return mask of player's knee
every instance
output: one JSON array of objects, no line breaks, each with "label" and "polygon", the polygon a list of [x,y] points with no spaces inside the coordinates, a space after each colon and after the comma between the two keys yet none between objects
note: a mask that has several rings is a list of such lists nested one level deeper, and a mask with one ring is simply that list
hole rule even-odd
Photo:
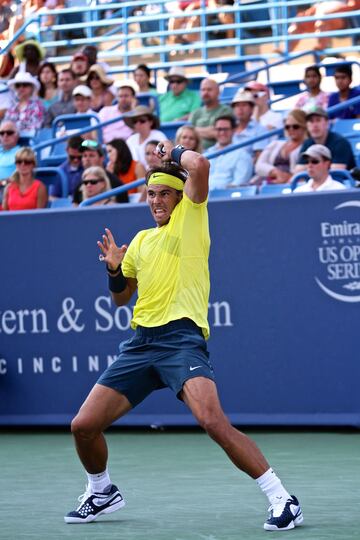
[{"label": "player's knee", "polygon": [[223,431],[225,426],[225,422],[224,415],[219,413],[212,410],[203,411],[198,419],[199,423],[203,429],[207,432],[210,437],[214,439],[218,439],[221,435],[222,431]]},{"label": "player's knee", "polygon": [[88,419],[81,415],[77,415],[73,420],[71,424],[71,431],[75,438],[84,439],[91,439],[95,437],[97,433],[92,422]]}]

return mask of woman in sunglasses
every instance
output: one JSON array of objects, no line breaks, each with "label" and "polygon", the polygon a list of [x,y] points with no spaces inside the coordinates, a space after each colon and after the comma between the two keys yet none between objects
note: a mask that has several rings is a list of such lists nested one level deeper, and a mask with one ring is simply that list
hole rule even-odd
[{"label": "woman in sunglasses", "polygon": [[287,183],[293,174],[299,155],[300,150],[304,141],[307,136],[306,125],[306,116],[305,112],[299,109],[293,109],[287,116],[284,123],[284,130],[287,138],[284,140],[277,140],[271,141],[265,149],[261,153],[255,165],[255,171],[257,176],[252,180],[252,183],[260,183],[265,180],[270,183]]},{"label": "woman in sunglasses", "polygon": [[90,105],[93,111],[98,112],[105,106],[111,106],[114,100],[114,96],[110,89],[114,82],[111,78],[107,76],[102,66],[98,64],[93,64],[90,68],[87,76],[86,83],[90,88],[92,93]]},{"label": "woman in sunglasses", "polygon": [[9,80],[8,87],[13,91],[14,95],[13,103],[6,112],[4,119],[15,123],[21,135],[33,135],[36,130],[40,128],[43,122],[45,111],[44,106],[36,94],[40,87],[39,81],[28,72],[18,72],[13,79]]},{"label": "woman in sunglasses", "polygon": [[16,170],[10,178],[10,182],[5,189],[3,201],[3,210],[28,210],[47,207],[48,197],[46,186],[41,181],[34,178],[34,170],[36,166],[36,158],[32,149],[27,147],[22,147],[16,154],[15,158]]},{"label": "woman in sunglasses", "polygon": [[159,121],[150,108],[145,106],[140,105],[124,116],[124,121],[128,126],[134,130],[134,134],[126,140],[132,154],[134,160],[140,162],[146,169],[145,148],[148,141],[153,140],[163,141],[167,139],[166,135],[158,129],[159,125]]},{"label": "woman in sunglasses", "polygon": [[[110,190],[112,189],[109,179],[105,171],[102,167],[94,166],[90,167],[83,172],[82,178],[82,182],[83,200],[85,200]],[[94,205],[104,205],[117,203],[114,197],[110,197],[99,201]]]}]

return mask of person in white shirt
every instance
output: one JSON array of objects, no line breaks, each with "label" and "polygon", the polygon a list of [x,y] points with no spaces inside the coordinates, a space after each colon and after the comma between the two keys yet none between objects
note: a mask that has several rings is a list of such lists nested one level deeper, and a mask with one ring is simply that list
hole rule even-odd
[{"label": "person in white shirt", "polygon": [[272,111],[269,105],[270,95],[270,89],[265,85],[256,81],[250,81],[245,86],[244,91],[248,91],[251,92],[255,100],[255,106],[253,114],[253,118],[259,122],[264,127],[269,130],[277,129],[283,127],[283,115],[279,112]]},{"label": "person in white shirt", "polygon": [[306,161],[306,166],[310,179],[304,184],[294,189],[294,192],[311,192],[339,190],[343,190],[347,188],[340,182],[333,180],[329,174],[332,158],[330,150],[325,145],[316,144],[309,147],[302,155]]},{"label": "person in white shirt", "polygon": [[146,168],[145,148],[147,143],[151,140],[163,141],[168,139],[164,133],[157,129],[159,126],[159,120],[153,113],[152,109],[143,105],[139,105],[130,112],[124,115],[124,121],[127,126],[134,130],[134,132],[126,141],[132,154],[134,160],[141,163]]}]

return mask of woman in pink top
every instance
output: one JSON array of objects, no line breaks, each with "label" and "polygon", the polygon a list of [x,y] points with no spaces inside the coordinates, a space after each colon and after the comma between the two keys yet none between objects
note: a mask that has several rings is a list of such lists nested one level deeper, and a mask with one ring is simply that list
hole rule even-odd
[{"label": "woman in pink top", "polygon": [[3,202],[3,210],[25,210],[43,208],[47,207],[48,197],[46,186],[41,181],[34,179],[33,173],[36,166],[36,158],[34,153],[31,148],[25,147],[19,150],[15,156],[16,169],[11,178],[11,182],[5,187]]},{"label": "woman in pink top", "polygon": [[297,102],[296,103],[295,108],[301,109],[305,111],[305,112],[309,112],[315,108],[320,107],[326,110],[328,105],[328,94],[321,90],[321,79],[322,79],[320,70],[318,66],[312,65],[313,66],[308,66],[305,70],[304,82],[307,88],[307,91],[301,94]]}]

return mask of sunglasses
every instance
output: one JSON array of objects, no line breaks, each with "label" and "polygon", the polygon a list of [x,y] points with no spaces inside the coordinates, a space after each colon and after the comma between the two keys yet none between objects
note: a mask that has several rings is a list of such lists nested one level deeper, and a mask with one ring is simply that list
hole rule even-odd
[{"label": "sunglasses", "polygon": [[15,89],[18,89],[22,87],[25,87],[34,86],[30,83],[16,83],[15,85]]},{"label": "sunglasses", "polygon": [[92,80],[100,80],[100,77],[97,75],[90,75],[89,78],[90,82]]},{"label": "sunglasses", "polygon": [[91,185],[95,185],[99,183],[104,182],[104,180],[102,179],[87,179],[89,180],[84,180],[83,179],[82,184],[86,186],[90,184]]},{"label": "sunglasses", "polygon": [[285,126],[285,130],[288,130],[292,129],[297,130],[301,128],[301,126],[297,124],[286,124]]},{"label": "sunglasses", "polygon": [[307,158],[305,161],[306,164],[311,164],[316,165],[320,163],[320,160],[313,158]]},{"label": "sunglasses", "polygon": [[171,79],[170,81],[169,79],[169,84],[181,84],[186,81],[184,80],[186,79]]},{"label": "sunglasses", "polygon": [[20,159],[16,159],[15,162],[18,165],[24,164],[25,165],[35,165],[34,161],[32,160]]},{"label": "sunglasses", "polygon": [[148,118],[137,118],[135,119],[134,120],[134,124],[140,123],[143,124],[151,120]]},{"label": "sunglasses", "polygon": [[4,136],[5,135],[10,136],[15,134],[15,131],[9,130],[3,130],[1,131],[0,132],[0,136]]},{"label": "sunglasses", "polygon": [[228,127],[217,127],[219,128],[215,128],[215,131],[219,132],[223,132],[232,131],[232,128]]},{"label": "sunglasses", "polygon": [[81,160],[81,156],[73,155],[69,155],[68,157],[70,161]]}]

